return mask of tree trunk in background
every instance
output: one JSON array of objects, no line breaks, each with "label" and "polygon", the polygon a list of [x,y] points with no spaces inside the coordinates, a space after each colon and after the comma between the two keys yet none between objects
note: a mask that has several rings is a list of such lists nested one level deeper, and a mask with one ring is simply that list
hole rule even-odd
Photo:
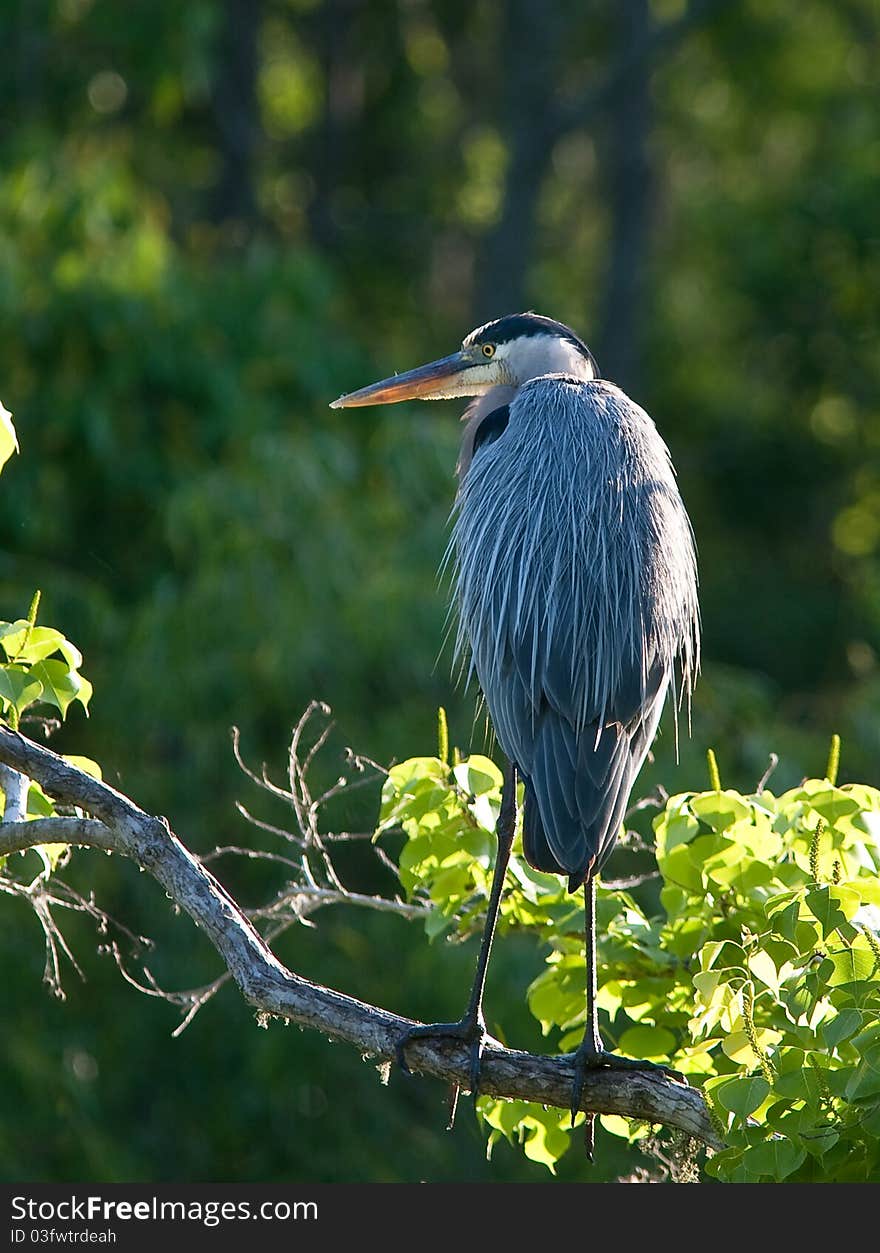
[{"label": "tree trunk in background", "polygon": [[[642,67],[624,78],[609,105],[602,159],[601,181],[609,188],[610,233],[599,327],[597,355],[601,373],[637,397],[641,389],[641,349],[644,282],[649,259],[652,223],[654,219],[655,185],[650,149],[653,108],[650,74]],[[647,45],[651,28],[650,0],[620,0],[615,19],[618,26],[618,62],[630,60],[634,48]]]},{"label": "tree trunk in background", "polygon": [[308,218],[312,241],[323,249],[331,252],[339,242],[340,228],[333,211],[333,199],[349,163],[354,124],[363,111],[364,76],[361,60],[351,50],[348,34],[355,14],[363,6],[363,0],[325,0],[314,12],[310,26],[312,45],[320,64],[325,87],[323,109],[311,143],[309,160],[314,186],[308,208]]},{"label": "tree trunk in background", "polygon": [[547,5],[543,0],[507,0],[500,20],[503,44],[504,81],[501,128],[510,156],[506,173],[501,214],[495,228],[484,238],[478,259],[474,303],[476,322],[518,311],[524,306],[527,274],[534,247],[537,203],[552,153],[555,76],[566,17],[562,4]]},{"label": "tree trunk in background", "polygon": [[222,24],[218,37],[218,53],[212,103],[217,132],[220,173],[211,197],[210,216],[217,223],[237,221],[250,230],[256,225],[259,217],[254,186],[254,157],[262,135],[257,94],[258,42],[263,10],[263,0],[224,0]]},{"label": "tree trunk in background", "polygon": [[43,102],[44,66],[49,37],[41,21],[42,13],[41,6],[32,0],[22,0],[15,15],[4,18],[5,32],[5,54],[13,60],[14,68],[15,99],[14,104],[18,111],[18,118],[4,118],[4,129],[21,124],[24,119],[30,120],[38,111]]},{"label": "tree trunk in background", "polygon": [[478,322],[520,311],[525,305],[526,276],[533,254],[537,203],[549,160],[549,146],[540,135],[526,127],[514,133],[506,183],[502,215],[497,226],[485,240],[478,266],[478,275],[474,306],[474,320]]}]

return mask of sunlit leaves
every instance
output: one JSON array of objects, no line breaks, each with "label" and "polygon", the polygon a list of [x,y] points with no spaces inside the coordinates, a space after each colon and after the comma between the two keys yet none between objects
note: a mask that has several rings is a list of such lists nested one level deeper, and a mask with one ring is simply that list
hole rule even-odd
[{"label": "sunlit leaves", "polygon": [[[687,828],[688,851],[704,842],[706,861],[689,858],[690,875],[673,901],[678,908],[702,917],[720,937],[704,943],[693,982],[695,1012],[689,1025],[693,1040],[704,1042],[718,1075],[705,1084],[706,1095],[724,1125],[728,1142],[739,1147],[713,1158],[707,1167],[717,1178],[744,1181],[791,1178],[813,1161],[848,1141],[859,1151],[841,1159],[841,1178],[853,1178],[879,1160],[876,1139],[866,1138],[863,1121],[850,1108],[857,1099],[874,1099],[871,1060],[858,1062],[853,1039],[866,1020],[876,1022],[880,1011],[880,947],[870,932],[852,924],[878,890],[871,828],[880,808],[874,790],[810,781],[780,797],[742,798],[724,814],[717,793],[675,798],[657,821],[659,865],[664,876],[680,873],[683,862],[676,839],[688,814],[695,814],[717,836],[730,836],[731,843],[712,848],[697,831]],[[837,1159],[822,1162],[826,1177],[835,1177]]]},{"label": "sunlit leaves", "polygon": [[724,1077],[711,1080],[706,1084],[706,1088],[724,1109],[738,1116],[741,1120],[745,1120],[761,1106],[771,1091],[771,1086],[763,1077],[755,1075]]},{"label": "sunlit leaves", "polygon": [[633,1058],[649,1060],[668,1060],[674,1052],[677,1042],[676,1035],[663,1027],[651,1026],[636,1026],[622,1033],[618,1041],[618,1047],[620,1052]]},{"label": "sunlit leaves", "polygon": [[4,712],[11,707],[19,712],[40,699],[43,690],[42,685],[25,667],[14,665],[0,665],[0,704]]},{"label": "sunlit leaves", "polygon": [[78,701],[86,711],[92,695],[92,685],[79,671],[82,661],[81,652],[57,629],[37,625],[29,619],[20,619],[13,622],[0,622],[0,713],[16,727],[22,714],[33,705],[41,704],[53,706],[64,717],[71,703]]},{"label": "sunlit leaves", "polygon": [[[700,1083],[729,1147],[706,1162],[708,1174],[729,1182],[872,1178],[880,1171],[880,964],[878,850],[880,791],[860,785],[832,786],[825,780],[810,780],[782,795],[744,796],[728,790],[673,796],[655,822],[657,864],[663,881],[660,916],[650,917],[629,893],[600,889],[598,897],[599,1006],[606,1041],[627,1056],[668,1063]],[[500,799],[500,774],[486,758],[472,758],[451,768],[431,757],[395,766],[385,785],[383,824],[399,823],[408,836],[400,861],[408,891],[427,894],[436,907],[428,931],[474,929],[485,906],[495,848],[492,833]],[[502,926],[527,925],[549,950],[544,971],[530,985],[527,1001],[544,1034],[563,1052],[578,1047],[584,1023],[584,959],[580,909],[555,877],[532,872],[515,853],[502,907]],[[490,1130],[490,1148],[502,1135],[550,1168],[568,1143],[565,1118],[515,1102],[482,1101],[478,1107]]]},{"label": "sunlit leaves", "polygon": [[[414,758],[392,768],[384,784],[380,816],[380,831],[399,825],[408,837],[398,860],[403,886],[411,894],[426,895],[436,908],[427,917],[425,926],[431,937],[454,926],[465,931],[476,924],[489,896],[496,848],[495,829],[501,797],[502,774],[490,759],[477,754],[451,767],[438,758]],[[546,925],[553,917],[571,916],[573,905],[566,904],[564,889],[557,877],[534,872],[524,861],[514,860],[508,880],[508,889],[501,904],[501,925]]]},{"label": "sunlit leaves", "polygon": [[502,1137],[513,1143],[521,1144],[526,1157],[546,1166],[551,1172],[555,1172],[555,1163],[568,1148],[570,1117],[568,1113],[522,1101],[508,1101],[480,1098],[477,1109],[480,1115],[490,1128],[486,1154],[490,1157],[493,1147]]},{"label": "sunlit leaves", "polygon": [[11,455],[18,450],[18,442],[11,415],[0,402],[0,469],[4,465]]}]

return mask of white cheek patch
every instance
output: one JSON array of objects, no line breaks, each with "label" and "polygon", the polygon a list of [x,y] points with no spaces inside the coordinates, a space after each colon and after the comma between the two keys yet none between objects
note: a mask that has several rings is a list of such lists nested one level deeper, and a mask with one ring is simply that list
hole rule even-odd
[{"label": "white cheek patch", "polygon": [[566,374],[585,381],[595,377],[592,365],[570,341],[550,335],[536,335],[525,337],[498,345],[495,360],[504,365],[512,378],[519,384],[547,374]]}]

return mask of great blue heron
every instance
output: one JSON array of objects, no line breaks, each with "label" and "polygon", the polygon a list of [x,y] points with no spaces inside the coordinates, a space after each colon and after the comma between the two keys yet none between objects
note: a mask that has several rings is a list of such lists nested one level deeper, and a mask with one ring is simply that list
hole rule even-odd
[{"label": "great blue heron", "polygon": [[453,355],[338,398],[332,407],[352,407],[419,399],[475,398],[466,410],[451,547],[454,553],[459,651],[470,658],[508,764],[498,832],[498,853],[480,956],[468,1009],[460,1023],[418,1026],[406,1034],[397,1055],[414,1036],[448,1034],[471,1043],[471,1091],[478,1086],[480,1049],[485,1036],[482,1002],[485,974],[515,826],[517,774],[524,783],[523,848],[528,863],[539,870],[567,875],[570,892],[584,884],[587,979],[585,1035],[575,1059],[571,1117],[579,1107],[585,1071],[593,1066],[644,1066],[604,1051],[596,1016],[595,878],[613,850],[632,787],[654,738],[666,696],[678,679],[688,700],[700,660],[696,565],[692,533],[667,449],[649,415],[613,384],[600,378],[592,353],[571,328],[541,315],[523,313],[494,320],[470,333]]}]

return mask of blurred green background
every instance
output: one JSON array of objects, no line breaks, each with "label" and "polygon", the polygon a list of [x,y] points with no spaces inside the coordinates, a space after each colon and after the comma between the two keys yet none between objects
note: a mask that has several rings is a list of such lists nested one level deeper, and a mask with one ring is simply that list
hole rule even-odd
[{"label": "blurred green background", "polygon": [[[233,805],[255,799],[231,757],[230,725],[241,726],[244,754],[282,773],[290,727],[313,696],[331,703],[338,724],[324,767],[332,779],[345,744],[384,762],[434,750],[437,705],[448,707],[452,740],[465,750],[485,744],[472,694],[455,687],[443,643],[447,593],[436,580],[454,488],[458,414],[453,404],[335,412],[326,407],[340,392],[451,351],[477,322],[528,307],[571,323],[593,347],[602,369],[650,411],[670,446],[699,542],[705,666],[678,764],[668,724],[638,790],[704,787],[704,748],[715,745],[725,783],[748,791],[777,751],[777,788],[823,768],[829,733],[843,734],[842,778],[880,783],[880,461],[880,11],[873,0],[470,0],[4,0],[0,8],[0,398],[14,413],[22,447],[0,483],[0,618],[21,617],[39,585],[42,618],[80,644],[95,691],[90,720],[76,713],[52,744],[99,759],[109,780],[172,823],[197,851],[254,838]],[[235,991],[226,988],[176,1041],[177,1011],[126,986],[79,919],[69,932],[87,981],[68,971],[63,1005],[43,990],[41,933],[27,907],[12,899],[0,909],[0,1004],[5,1060],[0,1096],[0,1156],[7,1179],[372,1181],[548,1178],[503,1144],[490,1165],[469,1109],[446,1135],[442,1088],[393,1076],[388,1090],[352,1050],[298,1030],[259,1030]],[[301,973],[415,1017],[457,1017],[469,983],[473,947],[428,946],[417,924],[340,909],[286,935],[277,951]],[[67,875],[119,919],[158,941],[153,968],[168,987],[191,987],[218,974],[217,961],[187,920],[171,917],[163,893],[127,865],[82,852]],[[543,958],[521,937],[500,945],[489,985],[489,1025],[519,1045],[541,1047],[523,997]],[[564,1179],[615,1177],[619,1156],[608,1142],[596,1168],[570,1152],[559,1170]],[[269,879],[221,864],[247,904],[264,898]],[[376,788],[330,817],[369,827],[379,802]],[[352,859],[349,885],[375,887],[368,863]]]}]

